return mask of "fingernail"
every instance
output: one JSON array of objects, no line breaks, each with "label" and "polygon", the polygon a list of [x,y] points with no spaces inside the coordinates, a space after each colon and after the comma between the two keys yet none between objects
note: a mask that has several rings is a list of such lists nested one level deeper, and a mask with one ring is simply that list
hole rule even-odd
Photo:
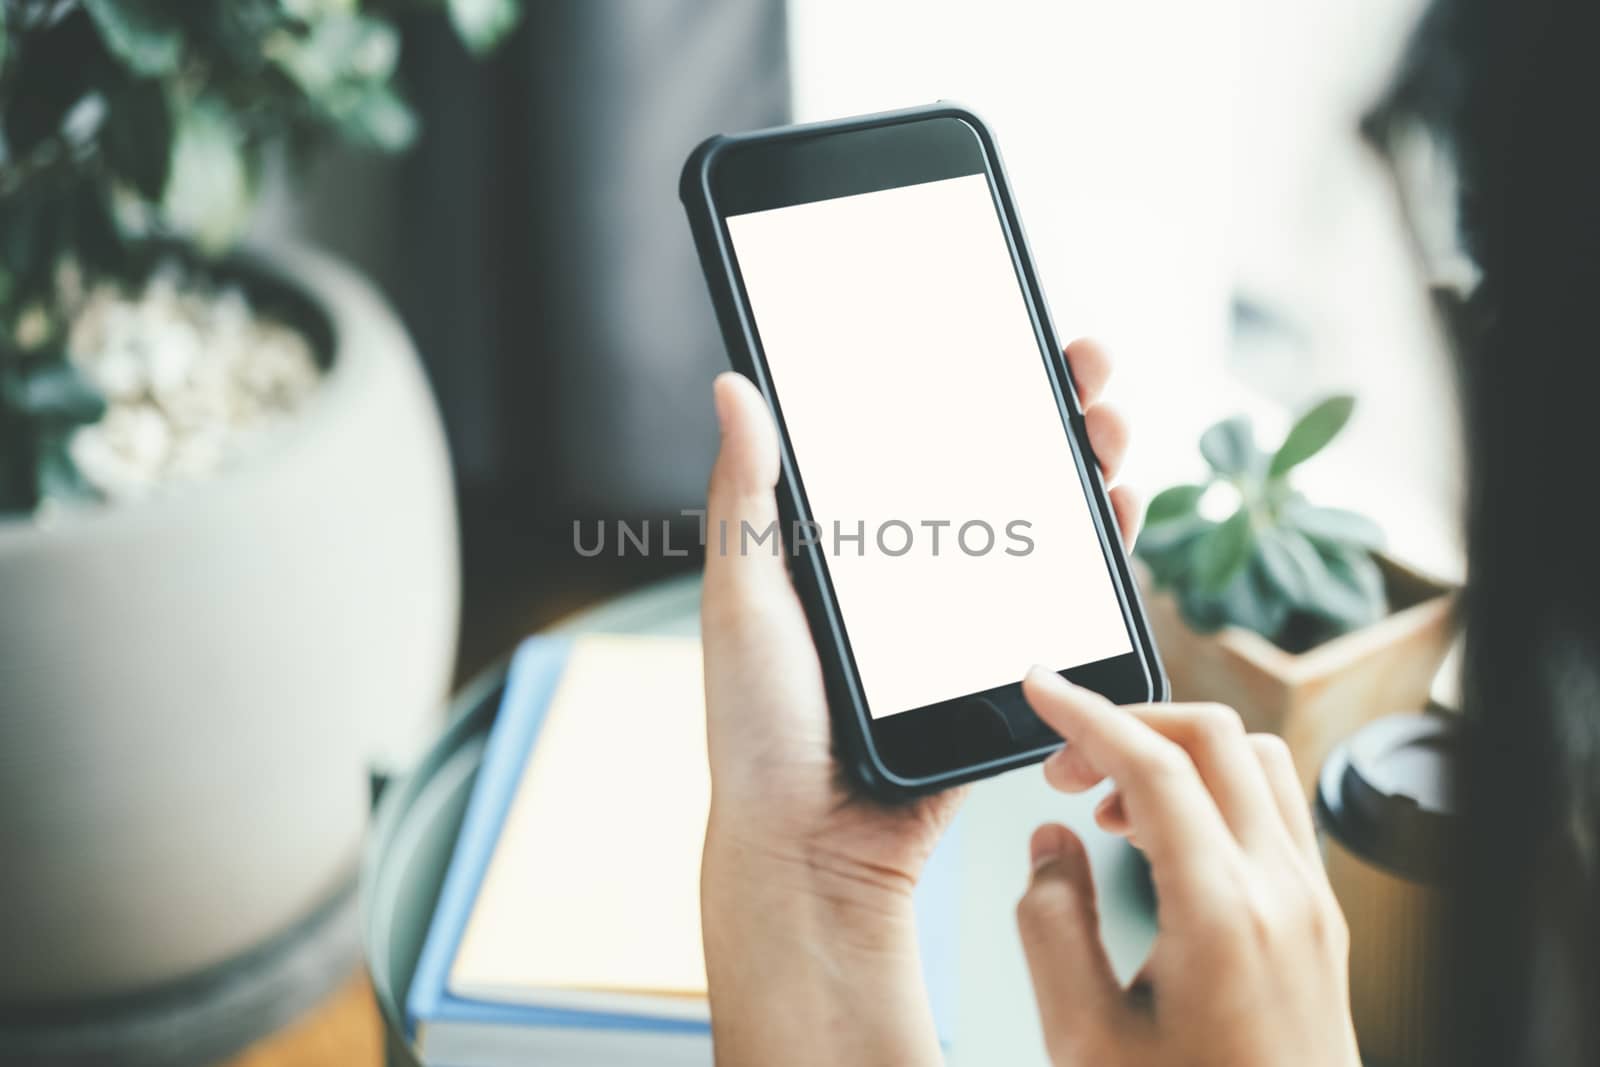
[{"label": "fingernail", "polygon": [[1029,669],[1029,677],[1034,684],[1058,690],[1065,689],[1069,684],[1055,671],[1041,665],[1036,665]]},{"label": "fingernail", "polygon": [[1036,835],[1030,846],[1030,857],[1033,873],[1037,874],[1040,870],[1058,860],[1061,854],[1058,841],[1053,833]]},{"label": "fingernail", "polygon": [[727,434],[727,414],[725,408],[724,392],[714,381],[713,388],[713,398],[714,410],[720,433]]},{"label": "fingernail", "polygon": [[1057,767],[1066,762],[1065,754],[1068,749],[1064,746],[1044,759],[1042,766],[1047,774],[1053,767]]}]

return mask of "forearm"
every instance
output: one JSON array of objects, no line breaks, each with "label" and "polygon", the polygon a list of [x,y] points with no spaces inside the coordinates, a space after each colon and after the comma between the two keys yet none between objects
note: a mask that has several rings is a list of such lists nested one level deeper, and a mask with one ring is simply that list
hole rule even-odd
[{"label": "forearm", "polygon": [[803,856],[781,854],[744,844],[736,834],[720,832],[715,814],[708,834],[702,874],[702,915],[716,1057],[720,1067],[782,1067],[787,1064],[936,1064],[942,1060],[922,978],[910,890],[864,884]]}]

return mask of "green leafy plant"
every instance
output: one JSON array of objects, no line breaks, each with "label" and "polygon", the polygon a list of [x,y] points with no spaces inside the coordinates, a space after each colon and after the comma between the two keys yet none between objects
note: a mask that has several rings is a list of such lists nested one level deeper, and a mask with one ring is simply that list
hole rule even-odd
[{"label": "green leafy plant", "polygon": [[[416,137],[417,122],[395,87],[401,39],[393,17],[423,0],[29,0],[0,0],[0,511],[31,508],[41,480],[66,462],[63,444],[74,427],[99,418],[104,404],[64,357],[73,296],[102,277],[134,278],[147,264],[140,252],[154,236],[179,235],[204,254],[224,252],[242,228],[269,151],[280,145],[297,158],[326,136],[388,152],[403,149]],[[443,3],[460,39],[475,53],[489,49],[517,21],[518,0],[449,0]]]},{"label": "green leafy plant", "polygon": [[[1339,395],[1318,402],[1296,422],[1276,451],[1268,453],[1257,447],[1251,422],[1240,415],[1211,426],[1201,437],[1200,450],[1212,473],[1207,482],[1170,487],[1152,499],[1135,553],[1147,564],[1158,588],[1171,589],[1188,624],[1205,633],[1229,624],[1255,631],[1288,651],[1300,651],[1381,618],[1388,611],[1384,580],[1371,552],[1382,546],[1381,530],[1368,518],[1346,510],[1313,505],[1291,485],[1292,471],[1322,450],[1341,432],[1353,412],[1354,397]],[[1201,503],[1219,496],[1227,498],[1220,510]],[[1223,514],[1208,519],[1201,511]]]}]

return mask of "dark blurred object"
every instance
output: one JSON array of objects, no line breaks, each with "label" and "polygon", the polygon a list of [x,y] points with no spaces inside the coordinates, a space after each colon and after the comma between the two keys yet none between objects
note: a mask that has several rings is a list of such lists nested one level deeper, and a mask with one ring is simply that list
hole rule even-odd
[{"label": "dark blurred object", "polygon": [[[500,658],[525,635],[548,626],[582,608],[667,576],[697,571],[703,564],[703,554],[697,547],[697,519],[674,523],[669,539],[675,553],[681,545],[687,556],[635,553],[581,558],[574,549],[571,522],[539,521],[532,515],[526,495],[487,487],[461,487],[463,582],[463,614],[455,678],[461,685]],[[591,545],[596,535],[594,523],[587,523],[582,537]],[[661,537],[660,523],[651,524],[652,539]]]},{"label": "dark blurred object", "polygon": [[1317,818],[1323,832],[1328,876],[1350,928],[1351,1006],[1364,1059],[1391,1067],[1422,1067],[1436,1062],[1441,1044],[1432,1007],[1441,989],[1440,923],[1451,870],[1449,855],[1460,810],[1454,784],[1459,761],[1458,725],[1452,715],[1400,714],[1373,721],[1335,749],[1323,766],[1316,796]]},{"label": "dark blurred object", "polygon": [[[1390,92],[1366,128],[1394,170],[1402,206],[1414,222],[1441,163],[1454,168],[1460,238],[1435,229],[1415,234],[1424,278],[1446,302],[1462,385],[1470,473],[1467,528],[1469,583],[1463,687],[1465,733],[1460,906],[1448,944],[1450,1064],[1535,1063],[1552,1067],[1600,1063],[1600,563],[1586,507],[1573,496],[1594,483],[1594,398],[1600,394],[1600,345],[1595,308],[1600,285],[1600,136],[1593,118],[1600,80],[1593,47],[1600,38],[1600,6],[1589,0],[1435,0]],[[1427,163],[1421,183],[1397,148],[1419,123],[1434,140],[1411,158]],[[1458,251],[1478,273],[1451,278]]]},{"label": "dark blurred object", "polygon": [[390,288],[426,360],[443,410],[461,484],[515,494],[530,506],[529,519],[568,530],[574,516],[670,516],[701,503],[715,439],[708,382],[726,361],[676,195],[678,171],[691,148],[710,133],[783,123],[790,114],[784,3],[779,0],[719,4],[681,0],[561,0],[529,5],[521,25],[488,64],[477,64],[456,40],[419,21],[406,36],[408,88],[426,131],[417,151],[400,166],[390,212],[367,233],[353,232],[345,213],[363,211],[370,175],[326,182],[302,224],[366,266]]}]

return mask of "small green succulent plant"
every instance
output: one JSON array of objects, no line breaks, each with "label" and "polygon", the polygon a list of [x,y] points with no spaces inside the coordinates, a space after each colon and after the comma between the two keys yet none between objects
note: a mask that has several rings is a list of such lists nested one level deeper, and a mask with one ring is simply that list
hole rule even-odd
[{"label": "small green succulent plant", "polygon": [[1205,482],[1170,487],[1152,499],[1135,553],[1148,567],[1158,588],[1172,591],[1187,624],[1204,633],[1231,625],[1251,630],[1294,653],[1382,618],[1388,609],[1384,578],[1372,554],[1383,542],[1378,525],[1355,512],[1311,504],[1292,484],[1292,471],[1326,447],[1346,425],[1354,408],[1354,397],[1339,394],[1322,400],[1299,418],[1275,452],[1258,448],[1250,419],[1239,415],[1214,425],[1203,434],[1198,446],[1212,473]]}]

